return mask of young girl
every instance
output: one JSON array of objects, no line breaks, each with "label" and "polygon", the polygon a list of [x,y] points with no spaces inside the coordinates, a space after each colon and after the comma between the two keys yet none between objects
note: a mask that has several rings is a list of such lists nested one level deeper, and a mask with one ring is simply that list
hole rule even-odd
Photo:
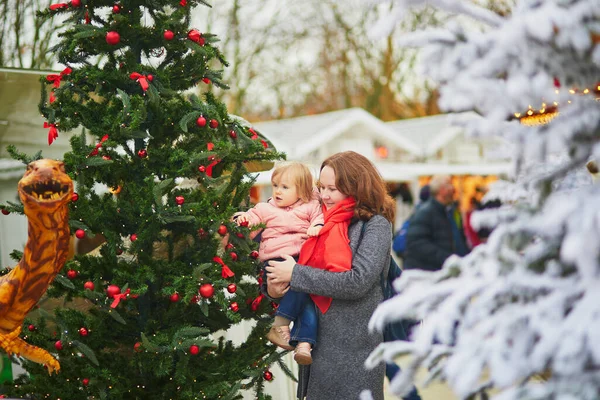
[{"label": "young girl", "polygon": [[[268,260],[281,260],[282,253],[297,257],[303,244],[309,236],[317,236],[323,225],[323,216],[317,194],[314,189],[312,175],[306,166],[296,161],[279,165],[274,170],[271,178],[273,195],[266,203],[260,203],[247,212],[236,215],[235,220],[238,225],[246,222],[251,226],[262,224],[266,225],[263,231],[259,251],[259,258],[266,267]],[[305,293],[300,293],[289,290],[281,300],[277,310],[273,326],[267,336],[271,342],[287,350],[294,349],[290,343],[290,321],[294,319],[297,329],[302,333],[295,348],[294,358],[299,364],[306,365],[312,363],[311,350],[316,341],[316,313],[313,304]],[[263,282],[266,284],[266,274]]]}]

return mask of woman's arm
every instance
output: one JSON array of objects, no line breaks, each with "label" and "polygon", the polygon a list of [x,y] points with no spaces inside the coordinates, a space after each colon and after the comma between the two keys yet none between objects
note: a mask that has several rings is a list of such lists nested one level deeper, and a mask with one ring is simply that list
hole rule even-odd
[{"label": "woman's arm", "polygon": [[293,269],[291,281],[291,288],[297,291],[320,295],[346,300],[356,299],[365,296],[376,282],[380,282],[381,273],[389,262],[391,247],[391,224],[384,217],[376,216],[366,223],[365,229],[359,244],[353,255],[352,269],[346,272],[332,272],[296,264]]}]

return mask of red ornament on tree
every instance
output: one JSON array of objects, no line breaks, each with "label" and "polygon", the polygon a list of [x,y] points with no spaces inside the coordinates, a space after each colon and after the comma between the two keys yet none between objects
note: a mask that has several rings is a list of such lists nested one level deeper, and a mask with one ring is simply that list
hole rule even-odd
[{"label": "red ornament on tree", "polygon": [[123,252],[123,250],[119,248],[117,248],[116,251],[116,255],[121,255]]},{"label": "red ornament on tree", "polygon": [[84,283],[84,289],[90,290],[94,290],[95,286],[93,282],[92,281],[88,281]]},{"label": "red ornament on tree", "polygon": [[199,300],[198,296],[196,295],[194,295],[190,300],[190,304],[197,304]]},{"label": "red ornament on tree", "polygon": [[177,205],[181,206],[182,205],[184,204],[185,200],[184,196],[176,196],[175,200]]},{"label": "red ornament on tree", "polygon": [[73,193],[71,200],[74,202],[78,200],[79,199],[79,195],[77,193]]},{"label": "red ornament on tree", "polygon": [[253,251],[250,253],[250,257],[255,258],[253,259],[257,259],[259,256],[259,255],[258,251]]},{"label": "red ornament on tree", "polygon": [[239,306],[237,302],[232,302],[230,305],[230,309],[234,312],[238,312],[239,310]]},{"label": "red ornament on tree", "polygon": [[211,128],[216,129],[219,125],[218,121],[215,119],[211,119],[209,125]]},{"label": "red ornament on tree", "polygon": [[63,349],[63,346],[61,341],[60,340],[55,342],[54,347],[57,349],[55,350],[59,350],[59,351]]},{"label": "red ornament on tree", "polygon": [[196,124],[200,127],[202,127],[206,126],[207,121],[205,120],[207,119],[202,116],[201,116],[196,120]]},{"label": "red ornament on tree", "polygon": [[137,236],[135,233],[130,235],[130,240],[133,242],[137,240]]},{"label": "red ornament on tree", "polygon": [[179,301],[180,299],[180,295],[177,293],[173,293],[170,297],[170,301],[174,303]]},{"label": "red ornament on tree", "polygon": [[198,230],[198,235],[200,239],[205,239],[208,235],[206,231],[204,229],[200,228]]},{"label": "red ornament on tree", "polygon": [[236,261],[238,257],[236,253],[235,252],[231,252],[230,255],[231,259],[234,261]]},{"label": "red ornament on tree", "polygon": [[204,173],[206,171],[206,167],[202,165],[201,164],[198,168],[199,172]]},{"label": "red ornament on tree", "polygon": [[227,286],[227,291],[230,293],[235,293],[237,289],[237,287],[235,283],[232,283]]},{"label": "red ornament on tree", "polygon": [[10,213],[9,211],[4,208],[3,207],[1,211],[3,215],[9,215]]},{"label": "red ornament on tree", "polygon": [[67,277],[70,279],[74,279],[76,278],[78,274],[77,271],[71,269],[67,271]]},{"label": "red ornament on tree", "polygon": [[190,346],[189,350],[192,355],[196,355],[199,354],[200,349],[198,345],[194,344]]},{"label": "red ornament on tree", "polygon": [[147,156],[147,150],[145,149],[140,149],[137,154],[138,156],[138,157],[142,158],[146,158]]},{"label": "red ornament on tree", "polygon": [[84,337],[88,335],[88,330],[84,327],[83,327],[78,330],[78,331],[80,335],[80,336]]},{"label": "red ornament on tree", "polygon": [[214,288],[212,284],[209,284],[207,283],[200,286],[199,291],[200,295],[204,298],[209,298],[213,296],[214,292]]},{"label": "red ornament on tree", "polygon": [[141,349],[142,343],[140,342],[136,342],[134,345],[134,351],[136,352],[140,352],[143,350]]},{"label": "red ornament on tree", "polygon": [[78,239],[83,239],[85,236],[85,231],[82,229],[77,229],[75,235]]},{"label": "red ornament on tree", "polygon": [[223,236],[225,236],[227,233],[227,227],[224,225],[220,225],[218,229],[218,233]]},{"label": "red ornament on tree", "polygon": [[120,41],[120,36],[118,32],[114,31],[111,31],[106,34],[106,42],[110,45],[115,45],[119,43]]},{"label": "red ornament on tree", "polygon": [[244,221],[240,223],[240,226],[244,227],[248,227],[249,225],[249,221]]},{"label": "red ornament on tree", "polygon": [[113,6],[112,11],[113,13],[118,14],[121,12],[121,6],[117,4]]},{"label": "red ornament on tree", "polygon": [[35,326],[32,324],[31,323],[28,327],[28,330],[32,332],[35,331]]},{"label": "red ornament on tree", "polygon": [[229,133],[229,135],[232,139],[236,139],[237,137],[237,135],[235,131],[233,130],[232,129]]},{"label": "red ornament on tree", "polygon": [[116,295],[120,294],[121,292],[119,286],[115,285],[109,285],[107,288],[106,292],[108,297],[111,298],[112,298]]},{"label": "red ornament on tree", "polygon": [[89,379],[88,378],[84,378],[83,380],[82,378],[82,383],[84,386],[88,386],[89,382]]},{"label": "red ornament on tree", "polygon": [[209,78],[204,77],[203,79],[202,77],[202,81],[206,84],[210,84],[211,82]]},{"label": "red ornament on tree", "polygon": [[171,30],[166,30],[163,35],[164,39],[168,41],[170,41],[174,39],[174,32],[170,31]]},{"label": "red ornament on tree", "polygon": [[273,377],[273,375],[269,370],[265,370],[263,374],[264,379],[268,381],[272,381]]},{"label": "red ornament on tree", "polygon": [[235,247],[232,243],[228,243],[225,248],[226,250],[230,250],[234,248]]},{"label": "red ornament on tree", "polygon": [[197,43],[201,46],[203,46],[205,43],[205,39],[203,38],[201,33],[195,29],[193,29],[189,31],[187,35],[188,39],[189,39]]},{"label": "red ornament on tree", "polygon": [[146,79],[150,82],[152,82],[154,78],[152,74],[148,74],[147,76],[146,74]]},{"label": "red ornament on tree", "polygon": [[76,7],[80,7],[81,5],[81,0],[71,0],[71,6]]}]

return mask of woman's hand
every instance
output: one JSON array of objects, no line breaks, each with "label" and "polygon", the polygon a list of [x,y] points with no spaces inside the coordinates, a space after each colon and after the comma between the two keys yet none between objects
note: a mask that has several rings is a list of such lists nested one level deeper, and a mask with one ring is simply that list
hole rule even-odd
[{"label": "woman's hand", "polygon": [[291,281],[293,269],[296,263],[293,257],[286,255],[282,256],[285,260],[280,262],[271,260],[265,268],[267,272],[267,276],[270,281],[276,284],[283,283],[287,284]]}]

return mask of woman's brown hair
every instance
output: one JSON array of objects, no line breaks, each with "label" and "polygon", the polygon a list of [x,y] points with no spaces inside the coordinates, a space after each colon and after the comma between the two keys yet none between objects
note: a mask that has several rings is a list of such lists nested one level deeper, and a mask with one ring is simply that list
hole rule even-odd
[{"label": "woman's brown hair", "polygon": [[327,166],[333,169],[335,176],[335,182],[336,188],[344,194],[355,198],[356,202],[355,217],[362,220],[369,220],[373,215],[380,214],[393,223],[395,215],[395,202],[388,193],[385,182],[373,164],[365,157],[353,151],[347,151],[334,154],[323,161],[320,170]]}]

